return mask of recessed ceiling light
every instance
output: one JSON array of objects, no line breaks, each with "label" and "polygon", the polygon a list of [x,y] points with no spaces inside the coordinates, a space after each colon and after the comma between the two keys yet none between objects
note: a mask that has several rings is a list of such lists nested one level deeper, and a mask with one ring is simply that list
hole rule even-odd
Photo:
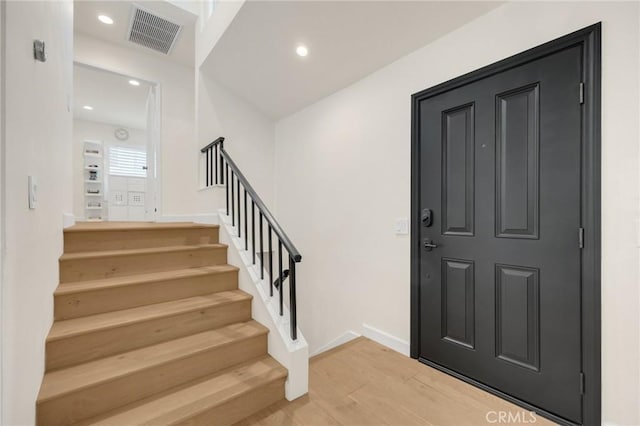
[{"label": "recessed ceiling light", "polygon": [[140,86],[140,82],[136,80],[132,79],[130,81],[129,79],[129,84],[133,86]]},{"label": "recessed ceiling light", "polygon": [[93,110],[93,107],[88,105],[84,105],[83,108],[84,109],[89,111]]},{"label": "recessed ceiling light", "polygon": [[98,18],[101,22],[108,25],[112,25],[114,22],[112,18],[106,15],[99,15]]},{"label": "recessed ceiling light", "polygon": [[296,50],[297,55],[301,56],[302,57],[306,57],[308,54],[308,50],[306,46],[301,45],[297,47]]}]

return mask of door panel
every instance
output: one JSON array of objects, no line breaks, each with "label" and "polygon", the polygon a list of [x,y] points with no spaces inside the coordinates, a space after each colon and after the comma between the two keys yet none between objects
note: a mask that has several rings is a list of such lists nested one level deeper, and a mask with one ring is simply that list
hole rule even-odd
[{"label": "door panel", "polygon": [[539,169],[538,160],[539,142],[538,138],[539,84],[534,85],[496,96],[496,198],[496,236],[510,238],[538,238],[538,193]]},{"label": "door panel", "polygon": [[473,235],[474,211],[473,213],[474,195],[474,104],[469,104],[443,112],[442,164],[442,216],[443,220],[442,233],[446,235]]},{"label": "door panel", "polygon": [[570,421],[581,423],[580,373],[581,369],[580,274],[580,250],[579,245],[581,177],[581,108],[578,96],[581,72],[581,50],[575,46],[422,100],[417,110],[419,151],[420,209],[432,209],[432,226],[419,226],[420,242],[433,242],[437,247],[422,248],[420,254],[419,331],[419,356]]},{"label": "door panel", "polygon": [[495,275],[496,279],[496,356],[501,359],[535,371],[539,371],[539,291],[538,270],[533,268],[527,268],[504,265],[496,265]]},{"label": "door panel", "polygon": [[442,259],[442,316],[441,320],[442,326],[442,339],[472,349],[474,348],[475,334],[474,329],[475,325],[474,302],[475,278],[473,262],[459,259]]}]

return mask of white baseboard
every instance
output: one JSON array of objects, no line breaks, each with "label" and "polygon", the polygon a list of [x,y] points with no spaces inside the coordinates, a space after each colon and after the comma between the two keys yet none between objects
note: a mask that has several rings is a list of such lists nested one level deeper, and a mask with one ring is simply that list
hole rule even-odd
[{"label": "white baseboard", "polygon": [[63,213],[63,228],[67,228],[74,225],[76,222],[76,218],[73,214],[69,213]]},{"label": "white baseboard", "polygon": [[203,214],[181,215],[164,215],[156,219],[157,222],[191,222],[203,224],[219,224],[219,217],[217,213],[212,214]]},{"label": "white baseboard", "polygon": [[312,357],[339,346],[345,344],[361,335],[353,331],[348,331],[334,339],[316,350],[310,355]]},{"label": "white baseboard", "polygon": [[363,324],[363,336],[368,338],[381,344],[406,356],[409,356],[410,352],[410,347],[409,342],[403,340],[390,334],[383,331],[375,328],[366,324]]}]

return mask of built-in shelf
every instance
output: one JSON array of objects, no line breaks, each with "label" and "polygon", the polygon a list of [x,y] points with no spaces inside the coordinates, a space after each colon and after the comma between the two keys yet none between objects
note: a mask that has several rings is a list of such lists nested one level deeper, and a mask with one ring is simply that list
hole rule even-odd
[{"label": "built-in shelf", "polygon": [[[96,203],[98,198],[103,197],[104,188],[103,187],[103,160],[104,146],[102,141],[92,140],[83,140],[83,154],[84,158],[83,167],[83,177],[85,185],[85,204],[84,208],[86,212],[85,216],[88,221],[95,222],[101,221],[105,219],[102,214],[104,206],[91,206],[90,204]],[[89,193],[88,189],[100,191],[97,193]],[[92,177],[96,179],[89,179]],[[100,211],[100,213],[95,212]]]}]

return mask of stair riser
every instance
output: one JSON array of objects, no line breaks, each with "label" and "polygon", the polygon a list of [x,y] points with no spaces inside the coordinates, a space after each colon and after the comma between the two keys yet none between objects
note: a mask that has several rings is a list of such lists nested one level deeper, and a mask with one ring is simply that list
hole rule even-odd
[{"label": "stair riser", "polygon": [[64,253],[72,253],[111,250],[147,248],[186,245],[212,244],[218,242],[218,228],[174,229],[130,230],[94,231],[82,231],[66,232],[64,236]]},{"label": "stair riser", "polygon": [[[171,425],[192,426],[201,426],[205,425],[216,426],[225,426],[232,425],[280,401],[284,400],[285,396],[285,379],[278,379],[264,386],[253,388],[240,396],[203,412],[198,415],[185,420],[170,423]],[[162,423],[146,423],[147,426],[158,425]]]},{"label": "stair riser", "polygon": [[225,264],[227,259],[226,247],[208,247],[168,252],[131,254],[124,256],[115,256],[60,260],[60,283],[99,279],[145,273],[166,271],[187,268]]},{"label": "stair riser", "polygon": [[179,359],[110,381],[77,391],[52,400],[39,403],[37,409],[38,425],[68,425],[109,410],[117,408],[190,381],[202,376],[214,373],[235,364],[259,357],[267,353],[267,334],[261,334],[248,339],[238,341]]},{"label": "stair riser", "polygon": [[50,341],[46,345],[46,371],[62,368],[173,339],[239,322],[244,322],[251,319],[251,300],[244,300],[194,311],[113,328]]},{"label": "stair riser", "polygon": [[204,275],[184,277],[169,280],[148,282],[92,291],[85,291],[77,293],[54,296],[54,310],[55,320],[62,320],[153,304],[217,292],[237,289],[237,270],[223,272]]}]

